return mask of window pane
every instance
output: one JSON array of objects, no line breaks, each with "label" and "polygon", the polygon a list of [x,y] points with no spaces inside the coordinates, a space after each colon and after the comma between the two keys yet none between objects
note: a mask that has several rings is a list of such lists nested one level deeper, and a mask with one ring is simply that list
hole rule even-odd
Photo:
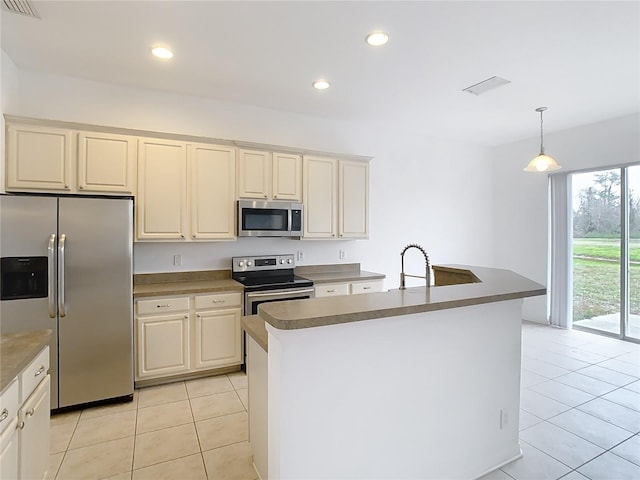
[{"label": "window pane", "polygon": [[636,339],[640,339],[640,166],[628,167],[627,172],[629,195],[629,205],[628,209],[629,213],[629,314],[626,327],[626,336],[631,337]]}]

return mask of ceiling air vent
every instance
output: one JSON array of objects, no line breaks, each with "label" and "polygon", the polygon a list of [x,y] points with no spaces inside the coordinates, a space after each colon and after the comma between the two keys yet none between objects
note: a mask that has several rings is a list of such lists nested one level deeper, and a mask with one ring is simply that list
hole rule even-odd
[{"label": "ceiling air vent", "polygon": [[499,87],[506,84],[511,83],[510,81],[496,76],[490,78],[466,88],[462,91],[468,92],[477,96],[484,93],[488,91]]},{"label": "ceiling air vent", "polygon": [[40,18],[37,13],[35,9],[29,4],[28,0],[2,0],[2,9],[10,12],[33,17]]}]

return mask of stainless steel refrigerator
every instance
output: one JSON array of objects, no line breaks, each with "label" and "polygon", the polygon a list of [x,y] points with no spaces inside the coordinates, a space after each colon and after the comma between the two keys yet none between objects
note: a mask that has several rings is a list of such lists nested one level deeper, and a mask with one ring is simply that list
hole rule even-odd
[{"label": "stainless steel refrigerator", "polygon": [[0,334],[37,329],[53,329],[51,344],[51,408],[55,409],[133,395],[134,386],[133,371],[132,258],[133,201],[126,198],[100,198],[24,195],[0,195],[0,293]]}]

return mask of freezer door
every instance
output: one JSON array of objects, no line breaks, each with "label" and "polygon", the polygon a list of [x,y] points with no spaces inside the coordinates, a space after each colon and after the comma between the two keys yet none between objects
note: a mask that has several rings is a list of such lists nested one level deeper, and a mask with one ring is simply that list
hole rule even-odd
[{"label": "freezer door", "polygon": [[59,268],[59,311],[59,356],[60,383],[59,408],[133,394],[133,326],[132,303],[132,200],[126,199],[77,198],[59,198],[59,237],[64,239],[64,246],[60,241],[58,246]]},{"label": "freezer door", "polygon": [[[0,257],[22,257],[47,256],[49,239],[57,233],[57,198],[51,197],[0,195]],[[8,300],[0,301],[0,334],[30,330],[52,329],[50,346],[51,408],[58,408],[58,366],[57,321],[55,307],[55,288],[48,289],[52,297]],[[55,257],[47,266],[47,286],[55,287]],[[53,317],[49,315],[50,307]],[[52,249],[54,257],[56,252]]]}]

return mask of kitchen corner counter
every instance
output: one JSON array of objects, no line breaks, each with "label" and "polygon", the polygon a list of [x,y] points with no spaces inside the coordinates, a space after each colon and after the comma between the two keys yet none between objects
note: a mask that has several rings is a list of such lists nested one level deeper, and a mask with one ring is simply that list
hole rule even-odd
[{"label": "kitchen corner counter", "polygon": [[460,265],[448,265],[446,267],[471,271],[481,281],[477,283],[431,287],[414,287],[403,290],[394,290],[369,294],[310,299],[302,301],[284,301],[261,305],[259,309],[260,316],[273,327],[283,330],[291,330],[346,323],[477,305],[505,301],[546,294],[546,287],[508,270]]},{"label": "kitchen corner counter", "polygon": [[384,279],[386,275],[373,272],[364,271],[360,270],[360,264],[356,263],[352,264],[339,264],[325,265],[303,266],[296,267],[295,274],[312,281],[316,284],[345,282],[362,281]]},{"label": "kitchen corner counter", "polygon": [[253,338],[260,347],[266,352],[268,352],[268,336],[264,320],[259,315],[243,316],[241,322],[243,328],[251,338]]},{"label": "kitchen corner counter", "polygon": [[0,392],[2,392],[9,384],[36,356],[39,352],[49,344],[52,333],[51,329],[41,330],[26,331],[3,335],[0,338]]},{"label": "kitchen corner counter", "polygon": [[133,294],[134,298],[139,298],[157,296],[204,293],[219,292],[243,292],[244,288],[241,284],[231,279],[231,272],[228,270],[216,270],[214,271],[204,271],[169,273],[145,274],[138,274],[134,275],[134,281]]}]

